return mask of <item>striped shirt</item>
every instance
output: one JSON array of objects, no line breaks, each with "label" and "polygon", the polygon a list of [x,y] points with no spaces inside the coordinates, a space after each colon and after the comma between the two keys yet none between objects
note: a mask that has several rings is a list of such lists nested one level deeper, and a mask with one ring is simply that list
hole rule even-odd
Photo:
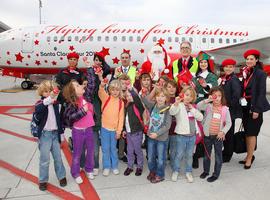
[{"label": "striped shirt", "polygon": [[218,134],[220,130],[221,116],[222,110],[222,106],[213,106],[213,116],[210,123],[209,131],[210,135],[216,135]]}]

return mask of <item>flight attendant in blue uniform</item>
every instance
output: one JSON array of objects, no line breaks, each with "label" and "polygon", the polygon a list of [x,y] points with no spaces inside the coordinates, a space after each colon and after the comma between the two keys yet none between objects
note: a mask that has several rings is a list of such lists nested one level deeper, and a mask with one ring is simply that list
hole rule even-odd
[{"label": "flight attendant in blue uniform", "polygon": [[244,57],[246,60],[246,65],[243,70],[243,75],[242,86],[243,88],[242,97],[240,100],[242,107],[243,111],[243,115],[242,120],[244,128],[246,134],[247,154],[245,159],[239,162],[240,164],[244,164],[244,169],[250,169],[252,164],[256,157],[253,155],[257,141],[257,137],[260,131],[263,121],[263,112],[270,110],[270,105],[266,98],[266,82],[267,74],[262,70],[263,64],[259,61],[260,55],[260,51],[253,49],[244,52]]}]

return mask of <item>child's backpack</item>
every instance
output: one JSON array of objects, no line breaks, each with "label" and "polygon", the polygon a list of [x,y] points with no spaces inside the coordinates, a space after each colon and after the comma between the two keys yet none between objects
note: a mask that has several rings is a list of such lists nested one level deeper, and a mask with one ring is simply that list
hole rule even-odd
[{"label": "child's backpack", "polygon": [[[38,133],[39,125],[40,121],[37,116],[37,114],[34,110],[32,117],[32,119],[30,125],[30,131],[33,137],[38,137]],[[34,105],[38,105],[39,104],[43,102],[40,100]]]}]

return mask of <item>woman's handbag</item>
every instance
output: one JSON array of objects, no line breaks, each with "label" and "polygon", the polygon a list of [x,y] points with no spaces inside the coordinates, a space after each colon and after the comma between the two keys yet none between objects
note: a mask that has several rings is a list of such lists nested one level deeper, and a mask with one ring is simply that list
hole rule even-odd
[{"label": "woman's handbag", "polygon": [[235,133],[233,137],[235,138],[233,138],[234,144],[234,152],[238,154],[244,153],[247,152],[246,145],[246,141],[245,132],[243,127],[243,123],[242,122],[239,128],[238,132]]}]

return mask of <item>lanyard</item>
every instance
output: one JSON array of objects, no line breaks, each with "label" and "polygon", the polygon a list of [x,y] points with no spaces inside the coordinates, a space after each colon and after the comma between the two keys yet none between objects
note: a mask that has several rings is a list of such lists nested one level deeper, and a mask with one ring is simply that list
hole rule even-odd
[{"label": "lanyard", "polygon": [[244,90],[243,97],[248,98],[252,97],[250,96],[246,96],[246,90],[247,86],[251,79],[253,75],[253,72],[247,80],[245,78],[244,83]]}]

